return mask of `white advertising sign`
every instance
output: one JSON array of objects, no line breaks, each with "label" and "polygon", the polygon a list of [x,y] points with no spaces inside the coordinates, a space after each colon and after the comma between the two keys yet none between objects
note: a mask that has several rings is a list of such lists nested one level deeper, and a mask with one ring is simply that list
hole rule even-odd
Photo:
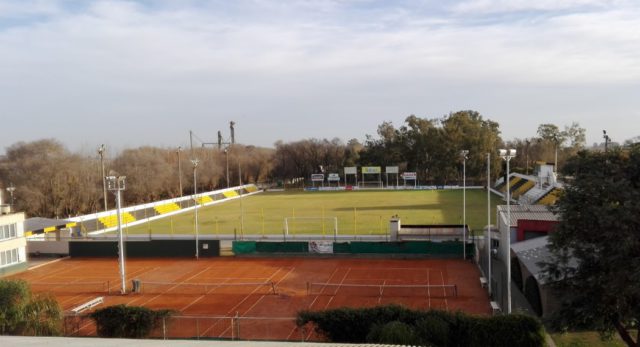
[{"label": "white advertising sign", "polygon": [[323,182],[324,180],[324,174],[312,174],[311,176],[311,180],[314,182]]},{"label": "white advertising sign", "polygon": [[402,178],[406,180],[416,180],[417,176],[417,173],[415,172],[405,172],[402,174]]},{"label": "white advertising sign", "polygon": [[344,167],[344,171],[345,175],[350,174],[356,175],[357,173],[357,167]]},{"label": "white advertising sign", "polygon": [[329,241],[309,241],[308,246],[309,253],[314,253],[329,254],[333,253],[333,242]]},{"label": "white advertising sign", "polygon": [[338,173],[329,173],[328,176],[328,181],[340,181],[340,177]]},{"label": "white advertising sign", "polygon": [[362,167],[362,173],[365,174],[380,174],[381,172],[381,167],[377,166],[375,167]]},{"label": "white advertising sign", "polygon": [[399,173],[399,169],[398,166],[388,166],[385,168],[385,172],[388,174],[397,174]]}]

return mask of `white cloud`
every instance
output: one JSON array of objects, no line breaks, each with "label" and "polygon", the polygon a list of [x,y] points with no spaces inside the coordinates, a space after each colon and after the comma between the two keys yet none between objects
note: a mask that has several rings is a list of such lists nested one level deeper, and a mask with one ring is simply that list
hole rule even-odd
[{"label": "white cloud", "polygon": [[[508,106],[521,112],[523,101],[494,108],[485,100],[498,102],[492,94],[501,95],[505,90],[547,88],[556,92],[566,87],[625,88],[640,82],[640,8],[632,4],[575,0],[566,2],[480,1],[465,2],[452,9],[402,6],[374,7],[375,2],[323,1],[299,1],[288,3],[255,0],[187,6],[170,2],[152,7],[139,3],[114,1],[89,3],[86,8],[66,8],[54,2],[46,20],[28,21],[0,29],[0,115],[19,114],[36,118],[53,112],[83,123],[82,116],[115,114],[129,120],[189,114],[203,119],[214,111],[223,118],[235,113],[268,115],[274,119],[294,119],[304,114],[343,121],[348,115],[361,118],[352,121],[355,126],[366,119],[368,130],[356,130],[373,133],[377,124],[392,114],[403,118],[411,112],[433,117],[460,108],[478,108],[509,114]],[[486,14],[537,9],[553,12],[544,16],[520,16],[501,21]],[[335,136],[319,122],[292,138],[307,136]],[[5,10],[12,19],[27,10],[23,7]],[[551,97],[538,90],[530,96],[542,101]],[[281,137],[274,128],[271,138],[260,141],[266,145]],[[352,133],[340,136],[360,136]]]}]

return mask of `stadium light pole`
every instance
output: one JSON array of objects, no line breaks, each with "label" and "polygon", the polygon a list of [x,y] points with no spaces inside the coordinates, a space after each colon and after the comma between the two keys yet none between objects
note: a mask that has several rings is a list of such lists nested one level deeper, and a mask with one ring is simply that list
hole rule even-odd
[{"label": "stadium light pole", "polygon": [[103,191],[104,205],[104,209],[105,213],[108,209],[107,194],[107,185],[105,172],[104,161],[104,154],[106,150],[105,144],[101,144],[99,148],[98,149],[98,153],[100,157],[102,175]]},{"label": "stadium light pole", "polygon": [[121,204],[121,193],[125,188],[125,182],[126,176],[117,176],[114,175],[105,177],[105,181],[108,182],[108,190],[113,191],[116,196],[117,223],[119,242],[119,266],[121,281],[121,293],[126,295],[125,251],[124,247],[122,227]]},{"label": "stadium light pole", "polygon": [[199,239],[198,216],[198,206],[199,204],[197,200],[197,167],[199,163],[199,159],[192,159],[191,161],[193,165],[194,193],[193,197],[194,203],[194,218],[195,240],[195,256],[198,261],[199,258]]},{"label": "stadium light pole", "polygon": [[226,159],[226,178],[227,188],[231,187],[230,186],[229,169],[229,157],[228,159],[229,151],[227,147],[226,149],[225,147],[224,152]]},{"label": "stadium light pole", "polygon": [[516,156],[516,149],[500,149],[499,154],[502,159],[506,161],[507,167],[507,183],[506,181],[507,189],[507,236],[506,234],[507,246],[506,244],[507,252],[506,266],[507,272],[507,314],[510,314],[512,310],[511,297],[511,253],[510,249],[511,241],[511,223],[510,202],[511,198],[510,193],[509,177],[510,165],[510,160]]},{"label": "stadium light pole", "polygon": [[466,160],[468,159],[468,155],[469,151],[467,150],[461,150],[460,154],[463,160],[463,259],[466,259],[466,203]]},{"label": "stadium light pole", "polygon": [[180,146],[178,146],[177,151],[178,166],[179,180],[179,187],[180,197],[184,196],[183,195],[182,177],[181,162],[181,153],[182,147]]},{"label": "stadium light pole", "polygon": [[491,190],[490,192],[491,180],[490,170],[491,162],[491,154],[487,152],[487,245],[488,267],[487,265],[488,273],[488,291],[490,298],[492,294],[491,281],[491,247],[492,243],[491,236],[491,202],[490,198]]},{"label": "stadium light pole", "polygon": [[605,155],[608,151],[608,144],[611,140],[609,136],[607,134],[606,130],[603,130],[603,137],[605,140]]},{"label": "stadium light pole", "polygon": [[15,186],[14,187],[12,183],[10,183],[10,186],[6,188],[10,195],[10,206],[9,208],[12,213],[14,212],[14,193],[16,189]]}]

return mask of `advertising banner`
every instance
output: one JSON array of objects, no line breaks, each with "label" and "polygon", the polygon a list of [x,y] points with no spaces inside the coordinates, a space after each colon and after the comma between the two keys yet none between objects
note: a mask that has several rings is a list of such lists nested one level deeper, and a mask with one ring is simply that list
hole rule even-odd
[{"label": "advertising banner", "polygon": [[362,167],[362,173],[365,174],[380,174],[381,172],[381,167],[377,166],[375,167]]},{"label": "advertising banner", "polygon": [[344,167],[344,171],[345,175],[351,174],[356,175],[357,173],[357,167]]},{"label": "advertising banner", "polygon": [[398,166],[386,166],[385,171],[388,174],[397,174],[399,173],[399,169]]},{"label": "advertising banner", "polygon": [[340,177],[338,173],[329,173],[328,176],[328,181],[340,181]]},{"label": "advertising banner", "polygon": [[416,180],[417,176],[417,173],[415,172],[405,172],[402,174],[402,178],[405,180]]},{"label": "advertising banner", "polygon": [[311,180],[314,182],[323,182],[324,180],[324,174],[312,174],[311,176]]},{"label": "advertising banner", "polygon": [[329,254],[333,253],[333,242],[331,241],[309,241],[308,246],[309,250],[308,248],[309,253]]}]

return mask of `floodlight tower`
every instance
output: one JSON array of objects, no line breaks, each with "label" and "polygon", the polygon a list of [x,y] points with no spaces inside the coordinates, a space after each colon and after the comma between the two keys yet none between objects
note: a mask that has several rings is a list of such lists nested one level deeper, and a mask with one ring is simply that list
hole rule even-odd
[{"label": "floodlight tower", "polygon": [[490,188],[491,182],[491,154],[487,152],[487,244],[486,242],[488,264],[487,268],[488,274],[488,291],[490,298],[492,294],[491,281],[491,249],[492,245],[491,232],[491,197],[490,199],[491,192]]},{"label": "floodlight tower", "polygon": [[510,202],[511,198],[510,193],[509,174],[510,168],[510,160],[516,156],[516,149],[500,149],[499,154],[502,159],[506,161],[507,167],[507,183],[506,181],[507,189],[507,233],[506,237],[507,243],[506,247],[507,249],[507,259],[505,260],[507,272],[507,314],[510,314],[512,306],[511,301],[511,252],[510,248],[511,244],[511,221]]},{"label": "floodlight tower", "polygon": [[104,156],[106,149],[105,145],[103,144],[102,143],[98,149],[98,153],[100,157],[102,175],[103,189],[104,207],[105,213],[108,209],[107,196],[107,187],[105,171],[104,160]]},{"label": "floodlight tower", "polygon": [[199,159],[193,159],[191,160],[193,167],[194,191],[193,199],[195,204],[194,211],[194,222],[196,250],[195,255],[196,259],[199,259],[199,238],[198,215],[198,206],[199,204],[197,198],[197,167],[199,163]]},{"label": "floodlight tower", "polygon": [[125,261],[125,253],[122,228],[121,205],[121,191],[126,189],[125,182],[126,176],[111,175],[105,178],[109,190],[114,192],[116,196],[117,220],[117,225],[119,241],[119,263],[121,282],[121,293],[126,295],[126,284]]},{"label": "floodlight tower", "polygon": [[178,164],[178,169],[179,185],[179,189],[180,197],[184,196],[183,195],[182,177],[181,160],[181,155],[182,147],[180,146],[178,146],[177,151],[176,149]]},{"label": "floodlight tower", "polygon": [[608,145],[611,141],[610,137],[607,134],[606,130],[603,130],[603,137],[605,140],[605,155],[608,151]]},{"label": "floodlight tower", "polygon": [[12,183],[10,183],[10,186],[6,188],[10,195],[10,206],[9,208],[12,213],[14,212],[14,193],[16,189],[15,186],[14,187]]},{"label": "floodlight tower", "polygon": [[466,161],[468,158],[469,150],[461,150],[460,154],[463,160],[463,259],[466,259],[466,202]]}]

